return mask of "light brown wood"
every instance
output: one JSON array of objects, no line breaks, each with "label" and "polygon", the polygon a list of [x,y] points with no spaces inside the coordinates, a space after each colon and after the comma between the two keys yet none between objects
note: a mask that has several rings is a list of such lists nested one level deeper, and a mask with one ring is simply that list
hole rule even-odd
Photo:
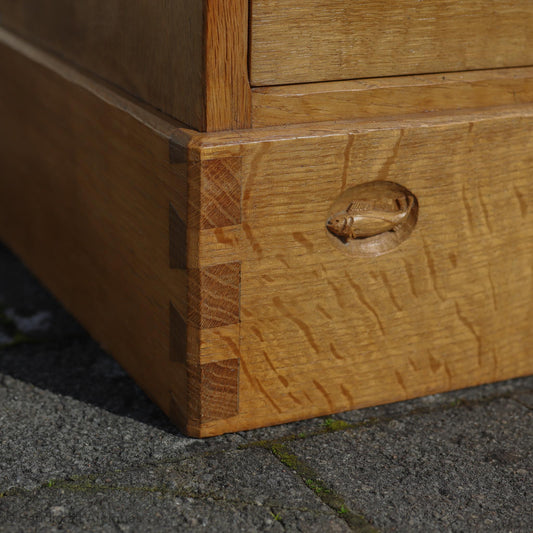
[{"label": "light brown wood", "polygon": [[205,131],[246,128],[251,126],[251,95],[248,77],[248,0],[205,0],[205,46],[205,96],[206,116]]},{"label": "light brown wood", "polygon": [[[193,139],[189,148],[203,160],[242,157],[242,219],[240,225],[200,231],[199,265],[241,260],[240,344],[233,348],[240,358],[239,415],[203,423],[197,432],[203,436],[393,401],[533,373],[531,346],[533,339],[533,228],[528,200],[533,194],[533,105],[479,111],[279,128],[205,136]],[[343,191],[377,179],[403,184],[419,201],[418,221],[409,238],[384,255],[364,257],[345,253],[332,245],[326,227],[329,210]],[[199,357],[205,357],[221,347],[222,333],[206,330]]]},{"label": "light brown wood", "polygon": [[489,4],[483,0],[401,0],[392,2],[384,0],[308,0],[301,2],[290,0],[251,0],[251,46],[250,50],[251,82],[253,86],[277,85],[399,75],[457,71],[533,65],[533,6],[530,0],[504,0]]},{"label": "light brown wood", "polygon": [[374,256],[387,252],[395,248],[409,236],[416,225],[418,214],[418,205],[416,197],[409,191],[396,183],[382,180],[377,180],[356,185],[345,190],[336,200],[330,208],[326,224],[332,244],[345,253]]},{"label": "light brown wood", "polygon": [[86,0],[80,3],[67,0],[0,0],[0,24],[81,67],[114,84],[195,129],[209,131],[249,126],[250,117],[250,98],[247,71],[247,0],[220,1],[216,0],[107,0]]},{"label": "light brown wood", "polygon": [[[118,95],[15,38],[0,31],[0,238],[10,245],[179,426],[192,436],[207,436],[378,404],[533,373],[530,347],[533,340],[533,228],[528,200],[533,194],[533,104],[465,111],[203,134],[188,131]],[[377,208],[389,198],[377,184],[361,195],[360,185],[375,181],[398,184],[419,208],[405,239],[394,241],[385,255],[351,253],[326,227],[343,194]],[[357,242],[380,238],[388,232],[350,239]]]},{"label": "light brown wood", "polygon": [[[187,275],[184,269],[171,269],[169,263],[169,204],[175,205],[176,215],[186,220],[187,162],[176,158],[176,145],[186,146],[189,137],[182,130],[109,91],[42,53],[2,33],[0,37],[0,194],[0,236],[46,284],[150,395],[183,426],[187,417],[187,373],[184,354],[178,355],[183,343],[178,334],[170,335],[170,325],[179,324],[179,317],[187,317]],[[185,258],[185,247],[175,244],[174,254]]]},{"label": "light brown wood", "polygon": [[463,109],[533,102],[533,67],[515,68],[454,73],[431,74],[418,76],[405,76],[273,87],[263,87],[252,89],[252,119],[254,127],[260,127],[298,123],[354,119],[358,118]]}]

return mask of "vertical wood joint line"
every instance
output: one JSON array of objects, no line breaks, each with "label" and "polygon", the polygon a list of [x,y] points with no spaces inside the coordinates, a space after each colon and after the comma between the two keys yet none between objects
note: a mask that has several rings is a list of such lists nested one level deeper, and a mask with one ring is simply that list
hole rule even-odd
[{"label": "vertical wood joint line", "polygon": [[[189,384],[188,359],[189,344],[187,323],[170,299],[168,322],[169,326],[168,337],[169,360],[179,366],[175,366],[176,378],[174,388],[169,391],[169,416],[182,427],[186,426],[188,417],[190,389]],[[188,169],[183,176],[175,175],[175,179],[181,178],[185,180],[185,186],[181,198],[170,198],[168,206],[168,250],[169,268],[186,270],[187,266],[188,245],[187,240],[187,207],[181,217],[175,205],[180,201],[187,206],[186,197],[188,193]],[[169,164],[174,165],[182,165],[186,168],[188,164],[188,146],[172,138],[169,141]],[[177,387],[182,387],[182,390],[177,390]],[[171,276],[169,280],[175,279]]]}]

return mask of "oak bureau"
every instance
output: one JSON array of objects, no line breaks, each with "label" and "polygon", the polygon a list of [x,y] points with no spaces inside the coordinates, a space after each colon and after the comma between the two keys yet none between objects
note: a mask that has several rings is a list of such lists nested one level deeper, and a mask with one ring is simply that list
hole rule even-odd
[{"label": "oak bureau", "polygon": [[8,244],[185,433],[200,437],[270,425],[531,374],[533,370],[533,215],[529,199],[533,196],[533,2],[529,0],[397,0],[86,0],[0,0],[0,238]]}]

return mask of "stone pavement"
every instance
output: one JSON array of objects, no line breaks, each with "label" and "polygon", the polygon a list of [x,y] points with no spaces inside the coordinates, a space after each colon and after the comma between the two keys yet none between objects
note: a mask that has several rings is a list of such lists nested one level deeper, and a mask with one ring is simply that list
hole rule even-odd
[{"label": "stone pavement", "polygon": [[420,532],[533,532],[533,378],[525,378],[401,403],[198,441],[180,434],[114,362],[28,272],[8,250],[0,245],[0,532],[65,531],[127,531],[136,532],[197,531],[232,532],[272,531],[339,532],[349,531]]}]

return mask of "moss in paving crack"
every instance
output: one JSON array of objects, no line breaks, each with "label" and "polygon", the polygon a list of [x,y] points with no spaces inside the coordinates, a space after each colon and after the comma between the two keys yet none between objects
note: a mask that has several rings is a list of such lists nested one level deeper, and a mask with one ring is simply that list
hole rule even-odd
[{"label": "moss in paving crack", "polygon": [[321,480],[313,470],[313,469],[288,450],[283,442],[276,441],[265,447],[270,450],[284,465],[288,467],[301,477],[305,484],[328,506],[344,519],[353,530],[363,533],[374,533],[378,531],[368,523],[364,517],[349,510],[341,495],[336,493]]},{"label": "moss in paving crack", "polygon": [[313,479],[306,479],[305,482],[308,487],[318,494],[323,493],[328,493],[332,492],[328,488],[324,486],[324,484],[319,481],[317,481]]},{"label": "moss in paving crack", "polygon": [[158,493],[165,494],[170,492],[163,488],[148,486],[137,486],[133,487],[127,486],[119,486],[108,484],[102,484],[96,482],[97,477],[93,475],[76,477],[64,480],[50,480],[42,485],[41,488],[67,491],[72,492],[87,492],[118,491],[133,493]]},{"label": "moss in paving crack", "polygon": [[27,490],[15,487],[2,492],[0,492],[0,499],[10,497],[19,496],[27,493],[28,491]]},{"label": "moss in paving crack", "polygon": [[329,432],[339,431],[352,428],[353,424],[350,423],[343,420],[334,419],[328,418],[323,423],[325,429]]}]

